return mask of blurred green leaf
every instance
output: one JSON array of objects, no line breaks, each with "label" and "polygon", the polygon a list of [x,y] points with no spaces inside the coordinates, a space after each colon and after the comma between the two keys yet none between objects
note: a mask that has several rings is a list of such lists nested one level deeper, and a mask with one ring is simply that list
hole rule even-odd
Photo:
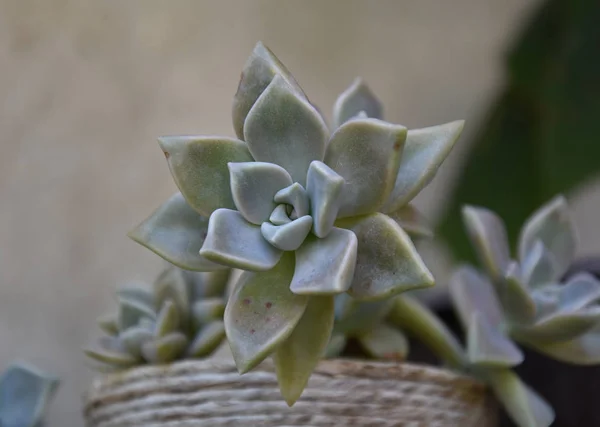
[{"label": "blurred green leaf", "polygon": [[481,127],[477,133],[451,196],[446,215],[439,226],[438,234],[448,242],[457,259],[474,259],[460,218],[460,206],[466,203],[487,207],[497,213],[505,220],[511,247],[515,247],[516,237],[523,222],[535,209],[558,193],[568,193],[600,171],[600,24],[600,2],[596,0],[550,0],[541,5],[532,17],[507,58],[508,77],[506,86],[493,102]]}]

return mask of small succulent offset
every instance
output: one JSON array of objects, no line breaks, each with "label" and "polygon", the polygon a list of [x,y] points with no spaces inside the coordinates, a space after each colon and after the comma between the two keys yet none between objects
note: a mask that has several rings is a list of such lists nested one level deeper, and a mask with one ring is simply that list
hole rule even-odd
[{"label": "small succulent offset", "polygon": [[171,136],[158,139],[180,191],[129,234],[132,238],[174,264],[186,269],[204,271],[228,267],[244,270],[230,296],[225,313],[225,329],[239,372],[248,372],[269,355],[274,355],[282,394],[290,405],[299,397],[311,373],[330,340],[334,316],[334,295],[346,293],[359,300],[380,300],[407,290],[433,286],[434,280],[400,224],[416,234],[428,234],[419,214],[409,203],[430,181],[462,132],[463,121],[416,130],[382,121],[382,106],[362,80],[358,79],[335,101],[331,133],[318,109],[312,104],[291,74],[271,51],[259,42],[244,67],[233,105],[233,125],[238,138],[203,136]]},{"label": "small succulent offset", "polygon": [[518,245],[518,261],[511,261],[503,223],[495,214],[482,208],[466,207],[463,212],[466,226],[486,272],[487,276],[469,266],[458,269],[452,280],[451,290],[465,324],[470,324],[472,316],[479,316],[472,333],[478,335],[485,333],[496,346],[501,346],[505,351],[505,363],[519,363],[523,356],[510,339],[564,362],[587,365],[600,363],[600,283],[592,274],[580,273],[562,282],[562,278],[573,261],[577,245],[577,235],[564,197],[558,196],[539,209],[527,220],[520,233]]},{"label": "small succulent offset", "polygon": [[44,414],[59,385],[59,379],[47,375],[34,367],[23,363],[14,363],[0,377],[0,427],[42,427]]},{"label": "small succulent offset", "polygon": [[187,272],[171,266],[161,273],[151,288],[137,285],[123,287],[117,291],[118,312],[99,319],[99,326],[107,335],[100,338],[96,346],[85,350],[86,355],[95,361],[100,362],[99,369],[120,369],[146,363],[156,364],[167,363],[183,358],[199,358],[208,356],[222,343],[225,337],[224,325],[222,319],[225,306],[225,296],[230,270],[225,270],[212,272],[198,273]]}]

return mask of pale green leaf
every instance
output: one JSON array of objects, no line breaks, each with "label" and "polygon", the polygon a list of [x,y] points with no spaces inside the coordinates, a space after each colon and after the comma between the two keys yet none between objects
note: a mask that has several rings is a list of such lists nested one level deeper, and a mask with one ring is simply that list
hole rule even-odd
[{"label": "pale green leaf", "polygon": [[427,218],[412,204],[408,204],[393,212],[386,214],[399,224],[402,229],[408,233],[411,238],[416,238],[420,237],[425,238],[431,238],[434,234],[433,229]]},{"label": "pale green leaf", "polygon": [[190,358],[196,358],[208,356],[219,346],[225,337],[225,327],[223,321],[215,321],[202,328],[201,330],[196,336],[190,345],[185,355]]},{"label": "pale green leaf", "polygon": [[289,337],[303,314],[309,297],[293,294],[289,288],[294,272],[294,254],[289,252],[283,254],[278,264],[269,271],[261,272],[243,272],[238,283],[235,287],[226,306],[224,318],[227,335],[238,370],[242,373],[247,372],[261,362]]},{"label": "pale green leaf", "polygon": [[253,159],[245,143],[236,139],[223,137],[185,136],[170,136],[159,138],[159,144],[167,159],[174,181],[190,206],[202,215],[208,217],[218,208],[235,208],[230,187],[230,175],[227,164],[231,162],[251,162]]},{"label": "pale green leaf", "polygon": [[307,192],[310,196],[310,210],[313,217],[313,233],[320,238],[324,238],[332,229],[340,207],[342,194],[345,183],[344,179],[332,169],[321,161],[314,161],[310,164],[307,176]]},{"label": "pale green leaf", "polygon": [[206,237],[208,225],[208,218],[200,215],[188,205],[181,193],[176,193],[145,220],[128,234],[131,239],[144,246],[171,263],[181,268],[196,271],[210,271],[226,268],[208,260],[199,255],[199,251],[203,244]]},{"label": "pale green leaf", "polygon": [[258,98],[248,113],[244,125],[244,138],[253,157],[257,161],[277,164],[289,172],[293,180],[305,186],[308,167],[313,160],[322,160],[329,134],[327,127],[320,113],[280,75],[276,75],[268,86]]},{"label": "pale green leaf", "polygon": [[377,211],[385,202],[393,188],[402,156],[407,131],[404,126],[392,124],[375,119],[361,119],[347,122],[337,129],[332,136],[326,152],[324,162],[346,180],[342,193],[338,217],[348,217],[372,213]]},{"label": "pale green leaf", "polygon": [[369,356],[379,359],[396,360],[405,360],[408,354],[409,348],[409,342],[405,335],[399,330],[391,327],[383,323],[381,323],[369,331],[357,337],[362,347]]},{"label": "pale green leaf", "polygon": [[557,196],[533,213],[525,223],[520,233],[518,249],[521,262],[523,262],[537,241],[540,240],[544,246],[552,255],[556,263],[558,274],[564,273],[570,265],[575,254],[578,240],[574,224],[571,218],[566,199],[562,196]]},{"label": "pale green leaf", "polygon": [[524,356],[520,349],[498,329],[500,325],[494,325],[490,324],[486,317],[479,312],[473,312],[468,330],[467,341],[468,356],[470,363],[481,366],[497,368],[514,366],[523,362]]},{"label": "pale green leaf", "polygon": [[304,97],[302,90],[291,74],[276,56],[262,42],[258,42],[252,52],[245,65],[241,75],[239,85],[236,93],[234,97],[232,113],[235,132],[240,139],[244,139],[244,123],[249,112],[253,105],[275,76],[279,75],[289,83],[300,96]]},{"label": "pale green leaf", "polygon": [[463,221],[468,235],[480,261],[494,282],[502,279],[510,261],[510,254],[507,236],[503,221],[493,212],[487,209],[473,206],[465,206],[462,210]]},{"label": "pale green leaf", "polygon": [[332,296],[318,296],[310,298],[303,315],[291,334],[282,344],[278,346],[274,354],[277,376],[282,396],[289,406],[293,405],[301,395],[315,367],[323,356],[330,339],[334,321],[334,302]]},{"label": "pale green leaf", "polygon": [[381,103],[376,97],[364,81],[360,78],[356,78],[348,88],[338,96],[333,108],[334,130],[347,121],[359,115],[363,115],[370,118],[383,119],[383,107]]},{"label": "pale green leaf", "polygon": [[238,211],[225,209],[219,209],[212,214],[209,222],[208,235],[199,254],[213,261],[236,268],[253,271],[263,271],[274,268],[283,253],[266,241],[262,235],[260,226],[255,225],[246,221]]},{"label": "pale green leaf", "polygon": [[261,232],[266,241],[278,249],[285,251],[294,251],[300,247],[308,235],[312,227],[313,223],[312,217],[310,215],[306,215],[296,219],[289,223],[282,225],[274,225],[265,221],[261,226]]},{"label": "pale green leaf", "polygon": [[287,171],[281,167],[272,163],[258,162],[248,162],[244,163],[228,163],[231,182],[231,190],[234,202],[238,210],[246,220],[256,225],[259,225],[266,221],[277,205],[274,199],[275,195],[282,189],[292,185],[292,179]]},{"label": "pale green leaf", "polygon": [[171,362],[181,356],[188,343],[187,337],[182,332],[173,332],[157,339],[145,342],[142,346],[142,355],[146,361],[156,364],[167,363]]},{"label": "pale green leaf", "polygon": [[355,270],[357,254],[357,237],[352,231],[334,227],[328,235],[323,239],[310,235],[295,253],[296,265],[290,288],[295,294],[310,295],[339,294],[348,290],[352,282]]},{"label": "pale green leaf", "polygon": [[465,122],[460,120],[441,125],[408,131],[400,165],[391,194],[383,207],[383,212],[393,212],[410,202],[423,188],[429,184],[446,158],[461,134]]},{"label": "pale green leaf", "polygon": [[377,213],[372,215],[340,221],[335,225],[355,232],[358,242],[357,258],[353,281],[349,291],[352,296],[359,299],[374,299],[388,297],[409,290],[430,287],[434,285],[434,278],[425,265],[409,237],[396,222],[384,214]]}]

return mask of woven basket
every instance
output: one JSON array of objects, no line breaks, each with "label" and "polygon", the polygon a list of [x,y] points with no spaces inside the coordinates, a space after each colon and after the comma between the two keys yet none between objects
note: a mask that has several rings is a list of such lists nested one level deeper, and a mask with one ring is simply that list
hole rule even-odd
[{"label": "woven basket", "polygon": [[472,380],[441,369],[404,363],[400,364],[344,360],[323,361],[317,368],[299,401],[291,409],[282,401],[272,364],[266,363],[240,377],[233,363],[213,360],[199,361],[186,361],[164,366],[145,366],[99,378],[92,386],[86,398],[84,411],[88,427],[222,427],[226,426],[281,427],[319,426],[420,427],[496,427],[496,404],[483,386]]}]

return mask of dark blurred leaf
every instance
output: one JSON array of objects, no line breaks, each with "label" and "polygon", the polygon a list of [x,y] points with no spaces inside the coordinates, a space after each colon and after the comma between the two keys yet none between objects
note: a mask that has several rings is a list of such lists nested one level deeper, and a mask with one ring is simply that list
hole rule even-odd
[{"label": "dark blurred leaf", "polygon": [[567,193],[600,171],[600,0],[552,0],[544,2],[536,12],[508,57],[508,83],[492,105],[472,145],[449,202],[447,214],[439,226],[438,234],[448,242],[457,259],[473,259],[460,217],[460,206],[466,203],[484,206],[495,211],[505,220],[512,248],[523,222],[535,209],[558,193]]}]

